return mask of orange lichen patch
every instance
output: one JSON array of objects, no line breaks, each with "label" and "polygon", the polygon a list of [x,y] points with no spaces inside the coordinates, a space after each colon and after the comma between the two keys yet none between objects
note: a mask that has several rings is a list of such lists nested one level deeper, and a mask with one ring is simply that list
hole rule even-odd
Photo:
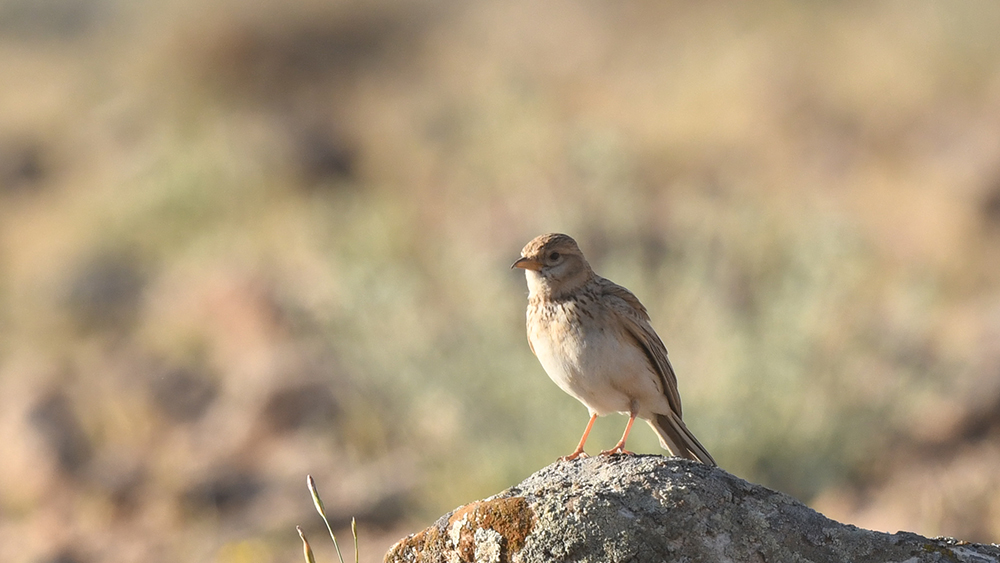
[{"label": "orange lichen patch", "polygon": [[404,538],[392,546],[383,558],[386,563],[395,562],[417,562],[431,561],[435,559],[430,555],[432,551],[439,553],[447,538],[436,526],[431,526],[421,531]]},{"label": "orange lichen patch", "polygon": [[475,502],[456,511],[449,520],[449,530],[453,529],[455,523],[461,522],[459,540],[456,549],[462,561],[471,562],[475,560],[475,530],[480,529],[489,529],[499,533],[503,540],[500,553],[500,560],[505,563],[510,561],[510,553],[519,551],[523,546],[526,538],[532,530],[535,520],[534,514],[523,497],[512,497]]},{"label": "orange lichen patch", "polygon": [[[481,550],[494,548],[499,550],[498,560],[502,563],[510,563],[511,554],[521,550],[537,519],[525,499],[521,497],[511,497],[474,502],[458,509],[451,515],[445,528],[432,526],[399,542],[390,549],[385,558],[386,562],[395,561],[406,562],[456,560],[470,563],[476,560],[477,549]],[[494,538],[492,545],[479,545],[485,543],[484,537]],[[477,534],[477,530],[489,530],[495,534]],[[451,553],[451,557],[446,557],[445,553]]]}]

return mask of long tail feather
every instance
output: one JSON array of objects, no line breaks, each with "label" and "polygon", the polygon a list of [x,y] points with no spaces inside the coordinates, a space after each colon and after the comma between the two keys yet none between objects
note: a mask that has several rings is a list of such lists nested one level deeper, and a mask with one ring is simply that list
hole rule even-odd
[{"label": "long tail feather", "polygon": [[647,421],[658,435],[662,446],[674,455],[698,461],[711,466],[717,465],[714,459],[686,426],[680,417],[670,412],[670,414],[657,414],[654,420]]}]

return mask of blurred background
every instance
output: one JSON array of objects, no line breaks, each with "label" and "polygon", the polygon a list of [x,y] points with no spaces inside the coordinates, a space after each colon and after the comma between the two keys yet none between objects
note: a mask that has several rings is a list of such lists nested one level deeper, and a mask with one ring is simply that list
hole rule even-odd
[{"label": "blurred background", "polygon": [[[587,410],[550,382],[528,349],[524,333],[525,281],[508,267],[531,237],[554,230],[575,235],[597,271],[636,292],[672,353],[689,425],[726,470],[785,492],[838,520],[876,529],[1000,542],[1000,169],[1000,4],[983,0],[945,6],[935,2],[549,2],[130,0],[0,0],[0,560],[13,562],[186,561],[261,562],[302,560],[294,525],[304,525],[321,561],[335,560],[304,486],[307,472],[315,476],[345,548],[352,515],[359,520],[362,559],[377,562],[390,544],[456,506],[498,492],[572,450],[587,421]],[[614,445],[626,418],[601,418],[588,444],[593,452]],[[651,430],[641,424],[629,444],[637,452],[661,453]]]}]

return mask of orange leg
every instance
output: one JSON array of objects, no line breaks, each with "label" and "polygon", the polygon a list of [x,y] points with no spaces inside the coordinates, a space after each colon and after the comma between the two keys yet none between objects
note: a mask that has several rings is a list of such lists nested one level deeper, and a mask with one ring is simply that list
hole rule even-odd
[{"label": "orange leg", "polygon": [[558,458],[562,461],[570,461],[578,458],[579,457],[587,457],[587,455],[584,451],[584,446],[593,425],[598,415],[593,413],[576,449],[572,454]]},{"label": "orange leg", "polygon": [[623,435],[620,441],[612,449],[603,451],[601,453],[602,455],[625,454],[629,455],[635,453],[625,449],[625,444],[635,419],[637,415],[633,414],[630,417]]}]

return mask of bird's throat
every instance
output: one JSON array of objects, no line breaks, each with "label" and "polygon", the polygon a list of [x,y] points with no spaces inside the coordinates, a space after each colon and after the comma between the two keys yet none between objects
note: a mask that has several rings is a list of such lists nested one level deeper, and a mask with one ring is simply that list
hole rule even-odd
[{"label": "bird's throat", "polygon": [[585,285],[593,274],[588,271],[577,272],[565,278],[556,278],[542,271],[525,270],[526,278],[529,291],[529,299],[536,301],[559,300],[571,295]]}]

